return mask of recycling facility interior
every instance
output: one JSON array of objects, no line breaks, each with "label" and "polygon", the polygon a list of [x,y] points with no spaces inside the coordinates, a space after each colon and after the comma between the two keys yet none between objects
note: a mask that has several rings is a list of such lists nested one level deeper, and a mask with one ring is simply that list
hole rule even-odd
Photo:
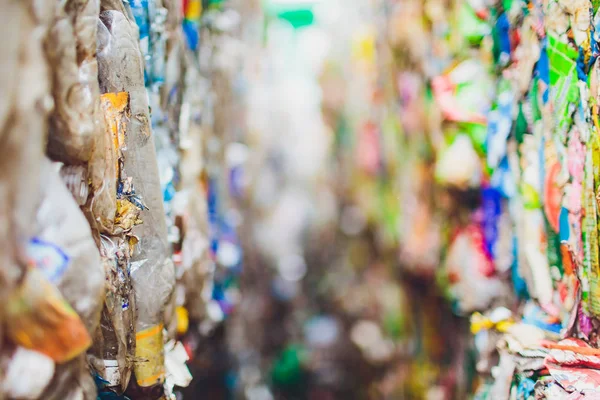
[{"label": "recycling facility interior", "polygon": [[404,400],[476,400],[600,399],[600,60],[600,0],[0,0],[0,285],[0,399],[87,400],[92,399]]}]

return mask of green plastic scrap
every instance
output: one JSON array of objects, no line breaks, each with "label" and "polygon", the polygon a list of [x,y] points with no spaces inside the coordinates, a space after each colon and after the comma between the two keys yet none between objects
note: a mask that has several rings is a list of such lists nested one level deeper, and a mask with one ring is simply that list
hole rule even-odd
[{"label": "green plastic scrap", "polygon": [[555,35],[548,35],[548,56],[550,64],[550,82],[552,86],[558,84],[561,78],[565,78],[572,76],[577,80],[576,69],[576,61],[579,55],[577,51],[569,46],[569,44],[561,42]]},{"label": "green plastic scrap", "polygon": [[460,10],[459,19],[459,28],[462,35],[473,45],[479,44],[483,38],[491,33],[491,28],[487,22],[482,20],[476,15],[475,11],[469,3],[465,2]]},{"label": "green plastic scrap", "polygon": [[464,123],[460,125],[460,130],[468,135],[476,151],[480,155],[484,155],[486,152],[487,124],[471,123]]},{"label": "green plastic scrap", "polygon": [[390,240],[393,244],[398,239],[399,233],[397,228],[400,215],[399,203],[397,200],[396,191],[394,187],[390,184],[390,180],[385,177],[379,181],[379,194],[378,198],[379,202],[379,206],[378,210],[380,218],[383,221],[385,238]]},{"label": "green plastic scrap", "polygon": [[579,98],[579,92],[577,84],[578,79],[576,69],[576,61],[579,55],[577,51],[570,47],[568,43],[564,43],[554,36],[549,34],[548,39],[548,55],[550,67],[550,75],[551,95],[553,99],[557,117],[559,118],[558,125],[561,129],[566,129],[571,123],[571,105],[576,104]]},{"label": "green plastic scrap", "polygon": [[279,14],[278,13],[278,18],[288,21],[295,29],[312,25],[314,21],[314,15],[312,11],[313,10],[306,9],[302,10],[285,11]]},{"label": "green plastic scrap", "polygon": [[202,8],[205,10],[216,9],[220,9],[224,0],[203,0],[202,3]]},{"label": "green plastic scrap", "polygon": [[267,14],[271,16],[288,22],[296,29],[312,25],[314,22],[314,18],[313,7],[314,1],[310,0],[291,2],[282,2],[271,0],[266,0],[264,4],[264,8]]},{"label": "green plastic scrap", "polygon": [[542,115],[540,105],[541,98],[540,97],[540,79],[537,77],[533,79],[531,93],[534,93],[528,98],[530,99],[531,111],[532,122],[538,121],[542,119]]},{"label": "green plastic scrap", "polygon": [[522,183],[520,190],[523,201],[524,207],[529,210],[541,208],[541,204],[540,197],[537,191],[531,184],[527,183]]},{"label": "green plastic scrap", "polygon": [[525,115],[523,111],[523,104],[521,101],[519,104],[519,109],[518,113],[517,118],[514,125],[514,132],[515,138],[519,144],[523,143],[524,135],[528,133],[528,124]]},{"label": "green plastic scrap", "polygon": [[297,345],[291,345],[283,350],[278,359],[274,363],[271,375],[273,382],[276,386],[283,387],[293,387],[302,384],[304,377],[303,366],[302,368],[303,361],[306,357],[304,348]]},{"label": "green plastic scrap", "polygon": [[391,337],[396,340],[400,339],[405,333],[405,317],[403,313],[399,312],[390,312],[385,313],[383,321],[383,326],[385,333]]}]

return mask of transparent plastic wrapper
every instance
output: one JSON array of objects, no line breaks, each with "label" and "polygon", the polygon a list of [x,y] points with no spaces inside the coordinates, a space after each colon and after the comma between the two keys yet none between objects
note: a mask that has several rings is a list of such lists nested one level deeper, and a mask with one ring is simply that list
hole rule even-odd
[{"label": "transparent plastic wrapper", "polygon": [[100,87],[103,93],[128,92],[130,97],[131,119],[129,126],[124,154],[124,173],[132,182],[124,191],[130,194],[130,198],[137,196],[143,201],[142,224],[133,228],[133,235],[140,240],[132,257],[131,275],[136,295],[137,314],[136,359],[141,361],[136,362],[134,367],[137,383],[140,387],[149,387],[163,382],[165,374],[164,367],[163,342],[164,307],[171,294],[174,284],[174,272],[172,263],[168,255],[169,250],[162,194],[159,178],[154,143],[152,136],[148,111],[148,99],[144,85],[143,64],[138,42],[136,26],[121,12],[114,10],[107,10],[100,13],[98,54]]},{"label": "transparent plastic wrapper", "polygon": [[[62,323],[52,331],[63,332],[64,344],[63,356],[59,358],[55,348],[49,347],[57,362],[69,361],[58,365],[52,381],[41,398],[48,399],[83,398],[95,399],[96,390],[85,361],[85,351],[91,344],[90,334],[98,326],[105,284],[104,272],[99,253],[86,220],[78,205],[63,182],[58,170],[59,165],[52,165],[49,160],[44,160],[40,176],[41,198],[36,217],[35,235],[29,244],[27,252],[32,264],[37,267],[36,272],[41,271],[49,284],[56,285],[63,297],[73,308],[63,306],[67,314],[73,313],[68,323]],[[42,307],[39,325],[43,326],[48,315]],[[53,343],[48,338],[49,327],[44,336],[43,343]],[[80,333],[74,336],[78,328]]]},{"label": "transparent plastic wrapper", "polygon": [[[81,68],[87,64],[97,64],[95,61],[95,56],[97,44],[97,20],[100,10],[100,0],[70,0],[66,2],[65,9],[72,21],[77,45],[77,58]],[[93,70],[97,75],[97,65]]]},{"label": "transparent plastic wrapper", "polygon": [[94,370],[105,383],[105,389],[122,394],[129,383],[132,369],[132,362],[135,357],[135,303],[130,274],[130,254],[137,240],[130,236],[132,227],[140,222],[139,217],[141,206],[133,203],[123,192],[122,188],[131,184],[122,170],[124,159],[123,153],[129,118],[129,94],[124,92],[102,94],[101,99],[102,108],[107,122],[105,157],[104,162],[105,179],[102,193],[108,202],[100,205],[100,210],[92,204],[92,211],[95,215],[101,235],[100,244],[107,284],[107,290],[100,328],[95,333],[93,346],[89,354],[89,360]]},{"label": "transparent plastic wrapper", "polygon": [[175,287],[172,293],[166,304],[164,312],[164,316],[165,340],[171,340],[175,339],[178,332],[178,326],[179,322],[178,317],[177,298],[175,294],[177,289]]},{"label": "transparent plastic wrapper", "polygon": [[99,322],[103,296],[105,288],[104,269],[89,226],[73,197],[60,177],[57,167],[46,160],[43,165],[40,181],[41,187],[41,201],[38,207],[35,235],[28,248],[28,254],[41,263],[50,282],[56,285],[66,299],[80,316],[89,332],[94,332]]},{"label": "transparent plastic wrapper", "polygon": [[77,58],[79,65],[79,73],[86,78],[86,87],[92,97],[95,128],[94,137],[94,144],[87,167],[88,175],[93,196],[88,208],[91,210],[92,227],[107,234],[103,221],[113,217],[116,209],[114,196],[115,190],[111,190],[114,181],[112,178],[115,173],[112,169],[114,154],[113,143],[111,139],[111,132],[108,128],[104,110],[101,105],[100,93],[98,79],[98,65],[96,57],[97,43],[97,23],[100,10],[100,0],[72,0],[67,3],[66,10],[72,20],[76,42]]},{"label": "transparent plastic wrapper", "polygon": [[[110,155],[107,145],[105,121],[100,105],[100,96],[98,80],[98,67],[95,55],[97,42],[97,20],[100,8],[99,0],[69,0],[56,6],[54,23],[46,41],[46,53],[53,66],[53,91],[55,102],[55,109],[51,119],[51,126],[47,151],[51,158],[81,168],[79,182],[71,182],[83,188],[90,185],[86,193],[85,189],[75,193],[78,204],[82,206],[93,230],[103,230],[105,219],[114,217],[115,211],[114,199],[110,198],[110,192],[105,190],[107,177],[110,173],[104,166],[105,161]],[[87,204],[87,194],[92,193],[90,204]]]},{"label": "transparent plastic wrapper", "polygon": [[[162,0],[162,5],[167,11],[166,16],[167,18],[165,23],[167,32],[171,33],[176,31],[181,23],[183,18],[181,11],[180,3],[175,0]],[[171,39],[175,42],[181,43],[181,38],[174,35],[170,35],[170,40]]]},{"label": "transparent plastic wrapper", "polygon": [[[98,155],[102,155],[100,165],[96,164],[88,171],[92,182],[92,194],[90,202],[86,209],[94,229],[103,234],[112,234],[114,229],[115,219],[117,212],[117,201],[116,196],[117,180],[114,178],[118,172],[115,169],[115,144],[110,133],[107,127],[107,135],[102,142],[102,151],[95,149],[93,159]],[[95,185],[93,175],[102,176],[101,183]]]},{"label": "transparent plastic wrapper", "polygon": [[113,10],[118,11],[125,15],[127,14],[127,11],[125,6],[122,0],[101,0],[101,12]]},{"label": "transparent plastic wrapper", "polygon": [[[48,60],[52,66],[52,90],[55,103],[55,107],[50,123],[50,132],[48,146],[48,153],[52,158],[71,164],[87,163],[90,159],[95,145],[96,138],[101,136],[103,130],[99,104],[99,92],[97,78],[97,66],[94,56],[96,42],[95,33],[96,25],[90,23],[90,19],[98,14],[99,8],[98,0],[82,1],[57,2],[55,19],[49,32],[45,45]],[[67,11],[67,6],[71,16]]]}]

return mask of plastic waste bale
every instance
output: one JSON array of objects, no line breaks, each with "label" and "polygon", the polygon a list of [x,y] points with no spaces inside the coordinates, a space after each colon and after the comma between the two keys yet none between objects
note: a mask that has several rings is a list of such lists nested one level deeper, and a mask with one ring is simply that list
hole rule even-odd
[{"label": "plastic waste bale", "polygon": [[[174,287],[174,274],[172,262],[168,257],[169,247],[167,237],[162,194],[159,180],[154,143],[149,120],[147,95],[144,86],[143,63],[139,47],[136,26],[120,11],[109,9],[100,13],[98,58],[100,87],[103,93],[129,92],[131,116],[124,155],[124,173],[133,182],[122,190],[134,201],[143,202],[143,210],[141,216],[143,223],[133,229],[133,234],[140,240],[132,256],[131,275],[136,295],[136,305],[138,311],[136,329],[136,360],[134,368],[137,384],[142,387],[160,386],[164,380],[163,331],[164,307]],[[103,10],[108,3],[102,3]]]},{"label": "plastic waste bale", "polygon": [[100,233],[100,249],[106,276],[107,288],[100,328],[95,331],[94,344],[88,355],[89,361],[94,371],[95,378],[102,382],[102,390],[123,394],[129,382],[132,370],[132,364],[135,357],[135,299],[130,277],[131,254],[138,240],[130,232],[135,225],[141,223],[140,216],[142,205],[138,200],[135,205],[128,196],[128,192],[119,189],[131,185],[131,180],[127,178],[123,170],[125,141],[130,113],[128,92],[102,94],[101,102],[107,125],[105,141],[108,145],[104,150],[105,158],[104,165],[105,177],[103,188],[104,199],[109,200],[100,209],[92,208],[92,213],[96,216]]},{"label": "plastic waste bale", "polygon": [[[37,213],[35,235],[28,247],[28,255],[33,265],[44,274],[49,283],[57,287],[65,300],[79,317],[83,329],[78,337],[65,333],[65,340],[68,350],[68,356],[58,358],[56,372],[52,381],[42,398],[55,399],[76,397],[76,393],[81,393],[82,398],[94,398],[96,390],[85,360],[85,351],[91,344],[91,334],[98,326],[104,291],[104,273],[99,253],[84,215],[63,182],[58,171],[59,165],[53,165],[45,159],[40,177],[41,199]],[[78,325],[73,316],[71,324],[64,324],[75,332],[74,327]],[[72,355],[76,358],[65,363]]]},{"label": "plastic waste bale", "polygon": [[[94,335],[94,345],[89,356],[92,366],[117,387],[123,386],[114,391],[122,393],[127,385],[131,369],[131,361],[135,353],[134,343],[127,338],[133,335],[134,301],[131,309],[124,307],[132,297],[129,279],[128,259],[122,253],[129,254],[129,249],[122,250],[120,258],[116,250],[106,251],[98,234],[121,234],[136,222],[139,211],[132,204],[117,199],[117,187],[120,177],[121,149],[124,145],[123,138],[128,99],[128,95],[101,100],[96,56],[98,20],[100,5],[98,0],[64,2],[57,10],[57,19],[48,41],[47,51],[50,60],[55,59],[54,93],[57,104],[48,149],[50,155],[71,165],[63,167],[63,176],[79,203],[83,208],[95,233],[98,245],[102,247],[102,275],[106,274],[108,293],[100,327],[91,331]],[[95,392],[95,385],[90,373],[86,369],[85,380],[78,379]],[[126,293],[117,299],[115,293]],[[73,374],[67,381],[78,378]],[[130,246],[126,242],[121,248]],[[89,198],[87,189],[92,192]],[[63,374],[70,373],[64,369]]]},{"label": "plastic waste bale", "polygon": [[[3,73],[0,79],[0,88],[3,94],[0,104],[0,137],[3,144],[0,149],[2,170],[0,177],[0,254],[2,265],[0,273],[0,312],[3,316],[0,332],[2,343],[0,347],[1,371],[0,397],[37,399],[50,381],[54,372],[54,360],[47,354],[31,349],[34,345],[21,329],[28,333],[31,321],[40,321],[36,316],[36,308],[43,316],[45,311],[56,317],[55,322],[68,324],[71,319],[61,300],[59,305],[53,302],[61,295],[41,277],[38,281],[27,273],[27,245],[34,229],[35,209],[38,198],[38,183],[47,123],[47,117],[52,105],[49,89],[48,67],[43,53],[42,40],[52,14],[48,4],[25,1],[1,1],[3,11],[0,17],[0,30],[6,39],[1,45],[3,56],[0,62]],[[34,343],[43,346],[43,342],[60,342],[56,335]],[[36,292],[31,302],[20,302],[29,298],[29,291]],[[85,329],[80,324],[77,332],[84,333]],[[26,307],[26,312],[22,314],[19,305]],[[15,346],[21,339],[26,346]],[[32,376],[32,380],[24,380],[22,376]]]}]

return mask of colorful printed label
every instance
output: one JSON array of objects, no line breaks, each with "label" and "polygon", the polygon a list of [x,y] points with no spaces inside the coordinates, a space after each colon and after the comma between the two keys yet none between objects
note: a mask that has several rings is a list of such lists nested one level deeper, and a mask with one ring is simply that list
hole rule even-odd
[{"label": "colorful printed label", "polygon": [[54,284],[58,282],[65,272],[69,263],[70,259],[62,249],[55,245],[37,238],[32,238],[27,247],[27,253],[31,264],[34,265],[43,272],[48,281]]}]

